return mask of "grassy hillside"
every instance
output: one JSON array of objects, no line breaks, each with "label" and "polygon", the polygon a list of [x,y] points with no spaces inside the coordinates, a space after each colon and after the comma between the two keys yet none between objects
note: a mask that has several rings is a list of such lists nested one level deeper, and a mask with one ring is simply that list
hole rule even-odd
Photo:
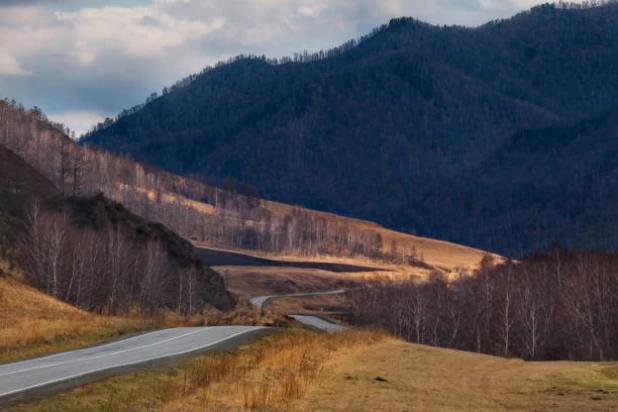
[{"label": "grassy hillside", "polygon": [[158,327],[162,324],[150,319],[109,317],[96,315],[83,311],[44,294],[20,281],[18,276],[8,271],[3,262],[0,267],[4,269],[4,274],[0,276],[0,337],[0,362],[10,361],[57,351],[81,347],[130,333]]},{"label": "grassy hillside", "polygon": [[[277,64],[256,58],[240,59],[193,77],[189,83],[104,126],[84,140],[183,175],[198,174],[209,176],[221,186],[233,180],[254,185],[268,199],[371,220],[389,227],[506,254],[527,252],[556,240],[582,247],[616,247],[616,235],[593,236],[607,225],[606,218],[587,211],[610,206],[597,182],[590,184],[583,179],[572,179],[572,169],[562,163],[547,177],[544,164],[533,161],[519,171],[527,182],[522,186],[511,185],[511,174],[497,174],[495,184],[486,184],[487,172],[482,165],[512,137],[527,130],[569,125],[597,117],[614,107],[618,90],[615,68],[618,64],[618,4],[608,4],[583,10],[544,5],[504,21],[494,22],[475,28],[431,26],[412,19],[396,19],[364,38],[336,49]],[[562,184],[550,189],[559,211],[547,206],[545,188],[556,178],[570,183],[567,191]],[[604,161],[600,152],[612,135],[595,135],[590,142],[599,161]],[[590,199],[586,204],[571,200],[574,193]],[[526,155],[526,146],[517,145],[514,155]],[[521,230],[517,237],[504,236],[504,231]],[[562,146],[553,146],[547,155],[562,151]],[[615,192],[615,182],[608,187]]]},{"label": "grassy hillside", "polygon": [[325,411],[367,412],[382,411],[494,411],[498,410],[519,411],[613,411],[618,404],[618,365],[613,363],[558,362],[530,363],[515,359],[505,359],[451,350],[427,347],[390,340],[364,349],[327,367],[307,396],[291,410],[296,412]]}]

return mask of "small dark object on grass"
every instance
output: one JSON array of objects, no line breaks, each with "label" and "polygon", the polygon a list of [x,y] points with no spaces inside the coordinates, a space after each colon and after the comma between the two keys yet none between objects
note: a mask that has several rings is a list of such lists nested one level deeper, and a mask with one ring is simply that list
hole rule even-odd
[{"label": "small dark object on grass", "polygon": [[376,381],[383,382],[388,382],[387,380],[379,376],[375,378]]}]

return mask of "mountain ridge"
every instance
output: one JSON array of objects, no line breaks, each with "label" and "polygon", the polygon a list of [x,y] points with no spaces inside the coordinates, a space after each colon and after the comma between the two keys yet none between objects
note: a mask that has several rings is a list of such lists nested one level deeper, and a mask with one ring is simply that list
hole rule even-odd
[{"label": "mountain ridge", "polygon": [[[199,75],[190,85],[151,101],[141,110],[85,137],[83,142],[126,153],[179,174],[205,174],[220,184],[226,177],[258,187],[266,198],[375,221],[388,227],[504,253],[528,252],[527,244],[545,244],[556,239],[554,233],[540,231],[513,248],[494,234],[491,240],[485,234],[499,223],[495,215],[472,235],[448,215],[465,215],[469,212],[453,205],[442,226],[430,200],[436,191],[444,199],[443,186],[475,169],[518,132],[576,123],[608,110],[618,99],[616,72],[618,65],[618,47],[611,39],[618,26],[618,4],[609,4],[587,10],[564,9],[553,6],[541,6],[507,20],[487,24],[476,28],[436,27],[408,19],[397,19],[334,56],[307,62],[272,65],[259,59],[240,60]],[[464,193],[466,204],[479,193]]]}]

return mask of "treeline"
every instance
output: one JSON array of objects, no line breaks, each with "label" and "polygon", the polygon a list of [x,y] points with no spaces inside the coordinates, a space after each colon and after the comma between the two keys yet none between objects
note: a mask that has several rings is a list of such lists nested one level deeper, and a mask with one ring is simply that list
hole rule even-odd
[{"label": "treeline", "polygon": [[[182,236],[204,242],[210,246],[309,256],[324,254],[340,256],[364,255],[372,258],[413,265],[422,265],[422,253],[410,244],[406,245],[384,241],[375,230],[357,228],[320,215],[294,209],[287,213],[275,213],[263,204],[256,188],[227,179],[223,183],[222,188],[215,187],[206,177],[194,175],[191,179],[178,177],[160,169],[143,165],[129,158],[91,147],[81,147],[61,132],[63,125],[50,125],[39,109],[27,110],[13,101],[0,101],[0,143],[24,159],[55,185],[63,196],[94,196],[101,192],[108,198],[120,203],[135,213],[149,220],[162,223]],[[18,188],[23,177],[15,173],[7,184]]]},{"label": "treeline", "polygon": [[182,316],[201,311],[205,304],[205,277],[194,267],[184,268],[170,258],[166,249],[159,240],[149,240],[141,247],[123,233],[119,226],[106,228],[101,231],[76,227],[69,213],[49,212],[38,204],[34,204],[28,213],[27,234],[24,240],[25,273],[31,284],[48,294],[84,310],[116,315],[137,311],[152,314],[158,309],[170,308]]},{"label": "treeline", "polygon": [[470,277],[463,273],[450,283],[442,274],[434,273],[423,283],[411,281],[397,284],[379,283],[369,288],[357,290],[351,293],[357,323],[383,326],[408,341],[436,346],[532,360],[586,360],[601,361],[618,359],[618,254],[598,251],[569,251],[557,246],[546,254],[537,254],[521,261],[496,264],[488,257],[483,259],[479,268]]}]

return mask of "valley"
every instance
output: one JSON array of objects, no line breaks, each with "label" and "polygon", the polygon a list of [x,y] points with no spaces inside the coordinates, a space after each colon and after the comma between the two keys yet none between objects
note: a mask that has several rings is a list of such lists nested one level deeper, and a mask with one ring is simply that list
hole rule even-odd
[{"label": "valley", "polygon": [[[401,14],[406,4],[314,2],[291,6],[258,0],[233,13],[239,2],[156,1],[87,3],[77,0],[61,6],[54,2],[0,3],[0,89],[16,92],[34,106],[29,109],[13,97],[0,100],[0,408],[11,412],[236,411],[273,412],[347,411],[612,411],[618,409],[618,9],[618,1],[545,4],[515,14],[474,25],[430,24]],[[79,135],[66,126],[100,120],[142,91],[227,54],[230,40],[242,54],[194,73]],[[328,50],[271,58],[261,52],[286,50],[289,44],[316,45],[333,30],[351,30],[361,37]],[[464,16],[516,7],[489,1],[463,12],[454,5],[435,9]],[[298,43],[294,33],[309,29],[315,41]],[[54,22],[53,36],[45,24],[32,24],[44,18]],[[250,28],[254,19],[278,20]],[[20,50],[6,40],[6,25]],[[46,50],[24,58],[43,43]],[[49,104],[49,118],[38,105]],[[52,77],[53,93],[43,86]],[[39,59],[50,64],[36,71]],[[86,18],[90,24],[72,32]]]}]

